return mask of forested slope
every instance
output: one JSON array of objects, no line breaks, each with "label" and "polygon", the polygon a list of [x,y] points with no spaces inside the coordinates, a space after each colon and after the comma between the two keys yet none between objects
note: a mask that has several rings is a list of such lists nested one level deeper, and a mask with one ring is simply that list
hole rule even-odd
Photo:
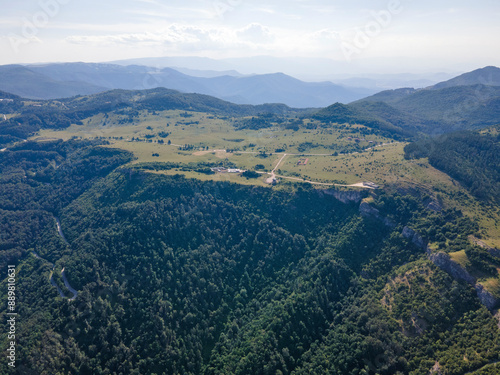
[{"label": "forested slope", "polygon": [[459,132],[441,136],[433,139],[426,139],[407,145],[405,149],[405,157],[409,159],[427,157],[433,166],[445,172],[460,182],[470,190],[472,194],[485,201],[500,202],[500,137],[497,133],[498,127],[492,127],[491,130],[497,129],[493,134],[477,132]]},{"label": "forested slope", "polygon": [[[32,223],[22,244],[16,231],[2,231],[2,259],[17,265],[18,347],[18,374],[371,374],[426,374],[437,362],[445,374],[462,374],[499,359],[500,333],[490,312],[480,304],[472,288],[432,266],[420,248],[401,235],[403,226],[423,224],[432,239],[438,235],[464,239],[476,229],[455,212],[427,212],[417,198],[379,193],[372,196],[373,204],[389,222],[359,214],[359,201],[346,204],[310,186],[278,190],[149,174],[124,166],[131,156],[124,152],[104,149],[95,143],[68,142],[26,143],[14,150],[20,155],[0,154],[6,188],[1,195],[2,223],[19,219],[19,228]],[[50,268],[45,259],[55,264],[55,276],[64,267],[72,286],[79,292],[76,300],[63,299],[49,282]],[[58,217],[68,244],[57,233],[54,216]],[[4,300],[6,288],[2,283],[0,299]],[[6,338],[2,336],[1,351],[7,347]],[[442,232],[442,222],[450,222]],[[0,374],[8,373],[2,366]]]}]

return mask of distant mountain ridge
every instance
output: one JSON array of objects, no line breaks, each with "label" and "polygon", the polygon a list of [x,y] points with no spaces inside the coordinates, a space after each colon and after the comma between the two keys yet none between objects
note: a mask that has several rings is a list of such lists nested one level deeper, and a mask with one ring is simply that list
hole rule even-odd
[{"label": "distant mountain ridge", "polygon": [[471,72],[465,73],[461,75],[444,82],[439,83],[430,87],[432,89],[439,89],[460,86],[476,85],[478,84],[488,86],[500,86],[500,68],[492,66],[487,66],[487,67],[475,70]]},{"label": "distant mountain ridge", "polygon": [[215,72],[203,73],[212,77],[191,76],[170,68],[154,68],[136,65],[123,66],[112,64],[76,63],[53,64],[24,66],[18,65],[0,66],[0,89],[23,97],[35,99],[52,99],[83,95],[87,95],[114,89],[136,90],[163,87],[187,93],[196,93],[209,95],[238,104],[249,104],[256,105],[268,103],[281,103],[294,107],[324,107],[334,102],[347,103],[375,93],[374,90],[346,87],[329,82],[311,83],[302,81],[281,73],[246,76],[229,75],[215,76]]},{"label": "distant mountain ridge", "polygon": [[[193,77],[169,68],[160,69],[131,65],[70,63],[66,64],[51,64],[26,67],[17,65],[0,66],[0,90],[28,98],[43,96],[58,98],[77,95],[75,91],[101,94],[95,99],[108,96],[119,97],[120,90],[131,90],[136,93],[152,90],[144,93],[152,103],[151,109],[156,106],[168,108],[175,103],[176,108],[196,110],[200,97],[211,106],[241,113],[243,107],[229,109],[229,105],[251,103],[247,106],[269,103],[268,108],[277,109],[272,103],[286,103],[279,108],[309,108],[314,117],[324,122],[361,124],[405,137],[413,137],[422,134],[441,134],[457,130],[478,129],[500,123],[500,68],[488,67],[464,74],[452,79],[424,89],[403,88],[383,91],[348,104],[342,104],[336,96],[342,93],[344,99],[355,92],[329,82],[307,83],[281,73],[238,77],[227,75],[215,77]],[[165,94],[173,90],[177,93],[165,102]],[[200,108],[205,111],[208,107],[203,104]],[[119,87],[111,91],[105,87]],[[199,93],[194,96],[187,93]],[[162,95],[157,96],[155,90]],[[317,106],[323,108],[316,111]],[[255,113],[252,109],[248,114]]]},{"label": "distant mountain ridge", "polygon": [[[440,134],[456,130],[476,129],[500,123],[500,68],[488,66],[459,76],[449,80],[424,89],[405,88],[396,90],[387,90],[349,104],[349,109],[366,110],[358,113],[366,113],[367,108],[371,106],[370,117],[379,121],[388,122],[394,125],[398,123],[401,129],[422,132],[428,134]],[[380,108],[383,104],[392,110],[377,111],[372,108]],[[399,113],[395,122],[394,114]]]},{"label": "distant mountain ridge", "polygon": [[79,95],[90,95],[107,90],[107,87],[98,86],[88,82],[72,80],[63,81],[54,79],[44,74],[20,65],[6,65],[0,67],[0,90],[14,94],[22,97],[34,99],[69,97]]}]

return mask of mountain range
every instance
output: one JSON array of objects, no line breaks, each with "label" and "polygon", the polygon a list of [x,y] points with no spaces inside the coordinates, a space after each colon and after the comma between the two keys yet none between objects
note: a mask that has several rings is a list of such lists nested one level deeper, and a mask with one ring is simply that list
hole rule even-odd
[{"label": "mountain range", "polygon": [[[281,73],[250,76],[193,77],[171,68],[155,69],[137,65],[123,66],[107,64],[70,63],[27,67],[14,65],[0,67],[0,90],[27,98],[35,99],[42,97],[57,98],[102,93],[110,89],[129,90],[136,93],[146,88],[144,95],[154,101],[163,101],[182,109],[194,108],[191,102],[209,102],[208,106],[212,107],[215,97],[219,100],[215,106],[221,108],[246,103],[284,103],[281,108],[310,108],[308,112],[315,118],[325,122],[340,123],[361,123],[373,128],[410,137],[422,134],[441,134],[456,130],[475,129],[498,124],[500,116],[500,68],[491,66],[473,71],[423,89],[405,88],[383,91],[343,105],[335,96],[342,92],[344,98],[353,95],[353,90],[327,83],[306,83]],[[121,97],[133,94],[119,91],[108,95]],[[256,113],[266,112],[265,107],[257,107],[249,112]],[[186,93],[200,93],[207,96],[183,96]],[[170,89],[150,92],[146,91],[166,86]],[[98,102],[101,95],[91,100]],[[172,102],[172,97],[181,98],[178,105],[178,98]],[[215,72],[198,73],[209,75]],[[310,109],[318,106],[322,109]]]},{"label": "mountain range", "polygon": [[0,90],[13,93],[27,98],[38,99],[52,99],[91,94],[114,89],[136,90],[163,87],[187,93],[196,93],[209,95],[239,104],[249,104],[256,105],[268,103],[282,103],[294,107],[324,107],[334,102],[347,103],[375,93],[374,89],[369,89],[346,87],[328,82],[304,82],[282,73],[242,76],[234,72],[223,72],[218,76],[213,72],[204,72],[201,77],[185,74],[171,68],[154,68],[136,65],[123,66],[112,64],[65,63],[61,64],[34,65],[30,66],[10,65],[0,67]]}]

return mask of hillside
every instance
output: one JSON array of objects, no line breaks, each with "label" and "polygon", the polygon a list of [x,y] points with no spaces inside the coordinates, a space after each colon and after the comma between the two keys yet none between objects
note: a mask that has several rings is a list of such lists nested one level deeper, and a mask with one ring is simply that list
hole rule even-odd
[{"label": "hillside", "polygon": [[324,122],[358,124],[362,124],[370,128],[380,130],[397,137],[397,135],[410,136],[417,134],[419,121],[413,121],[412,116],[404,113],[382,102],[359,102],[348,105],[337,103],[316,112],[311,116],[314,118]]},{"label": "hillside", "polygon": [[[499,216],[498,127],[434,138],[422,137],[432,121],[387,103],[371,101],[331,105],[319,111],[294,109],[282,104],[238,105],[210,96],[157,88],[146,90],[120,90],[57,100],[30,100],[7,95],[1,103],[0,134],[0,261],[3,271],[11,264],[16,270],[17,345],[24,353],[16,358],[21,373],[54,374],[291,374],[428,374],[432,369],[448,375],[479,374],[493,368],[500,359],[500,333],[496,311],[500,306]],[[460,86],[430,91],[452,98],[467,91]],[[493,115],[491,108],[477,107],[478,119]],[[400,94],[399,106],[422,91]],[[0,297],[6,300],[8,290],[4,271]],[[431,97],[417,96],[420,104],[432,108]],[[0,350],[6,351],[11,342],[4,336],[0,337]],[[6,318],[7,304],[1,305],[0,315]],[[494,105],[495,95],[486,102]],[[0,375],[9,373],[0,366]]]},{"label": "hillside", "polygon": [[480,199],[500,203],[500,141],[497,128],[488,129],[484,133],[476,132],[467,132],[453,133],[433,139],[423,140],[408,145],[405,149],[405,158],[428,158],[430,163],[437,168],[444,171],[459,181],[470,190],[472,194]]},{"label": "hillside", "polygon": [[198,94],[186,94],[173,90],[159,88],[149,90],[137,91],[115,90],[88,96],[84,96],[54,101],[40,101],[34,102],[14,96],[13,101],[1,102],[0,108],[4,114],[11,113],[8,119],[0,119],[0,146],[24,139],[41,129],[64,129],[73,124],[83,125],[81,121],[97,114],[115,111],[127,112],[128,122],[133,122],[132,119],[141,111],[184,110],[206,112],[214,115],[227,116],[249,116],[264,113],[273,113],[282,115],[303,113],[303,111],[290,108],[282,104],[268,104],[256,106],[235,104],[212,97]]}]

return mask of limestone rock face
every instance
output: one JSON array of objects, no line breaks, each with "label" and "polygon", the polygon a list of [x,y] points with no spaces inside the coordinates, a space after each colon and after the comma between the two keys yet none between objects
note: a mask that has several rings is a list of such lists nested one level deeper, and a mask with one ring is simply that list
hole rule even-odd
[{"label": "limestone rock face", "polygon": [[325,194],[334,196],[335,198],[345,204],[347,204],[351,202],[358,203],[364,198],[365,194],[362,193],[364,192],[351,190],[349,191],[344,191],[332,189],[328,189],[330,190],[324,190],[323,193]]},{"label": "limestone rock face", "polygon": [[426,247],[426,242],[423,238],[422,236],[412,229],[406,226],[403,229],[402,234],[404,237],[412,241],[412,243],[416,245],[419,249],[425,250],[427,246]]},{"label": "limestone rock face", "polygon": [[476,284],[475,283],[475,279],[460,265],[452,260],[449,255],[443,252],[437,252],[439,253],[430,254],[429,259],[437,266],[446,272],[448,272],[453,278],[463,280],[472,285]]},{"label": "limestone rock face", "polygon": [[[478,297],[483,305],[492,311],[500,305],[500,299],[498,299],[484,288],[466,269],[456,262],[452,260],[450,256],[446,253],[441,251],[434,253],[431,248],[427,245],[427,241],[417,232],[406,225],[401,232],[402,236],[410,240],[413,244],[426,253],[428,258],[438,267],[451,275],[454,279],[463,280],[474,287]],[[392,228],[396,226],[390,219],[381,215],[379,210],[365,201],[360,202],[359,211],[362,216],[376,219],[381,221],[387,226]],[[485,248],[494,256],[500,256],[500,250],[487,247]],[[476,244],[482,245],[476,241]]]},{"label": "limestone rock face", "polygon": [[359,209],[361,215],[365,217],[369,217],[377,219],[381,219],[380,213],[379,210],[371,206],[369,203],[365,202],[361,202]]},{"label": "limestone rock face", "polygon": [[490,292],[486,291],[482,285],[478,283],[475,286],[476,292],[482,304],[488,308],[491,312],[496,307],[499,302],[499,300],[494,297]]},{"label": "limestone rock face", "polygon": [[434,264],[446,272],[450,274],[453,278],[463,280],[465,281],[474,287],[477,295],[482,304],[492,311],[499,305],[500,301],[492,294],[486,290],[484,288],[480,283],[477,283],[475,278],[467,272],[467,270],[457,263],[452,260],[449,255],[443,252],[431,253],[428,252],[428,257]]}]

